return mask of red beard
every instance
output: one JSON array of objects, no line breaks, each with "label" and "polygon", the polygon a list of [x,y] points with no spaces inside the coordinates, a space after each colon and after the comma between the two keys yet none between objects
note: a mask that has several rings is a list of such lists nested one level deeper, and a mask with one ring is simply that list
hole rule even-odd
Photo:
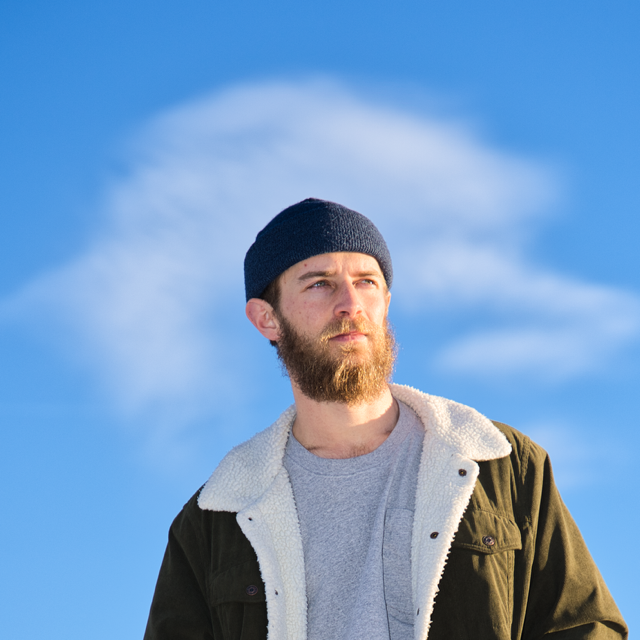
[{"label": "red beard", "polygon": [[[279,357],[287,373],[307,397],[319,402],[338,402],[350,405],[362,404],[376,399],[382,394],[392,376],[396,353],[395,340],[390,326],[386,319],[382,328],[363,319],[336,319],[328,324],[316,340],[299,334],[285,318],[278,314],[280,326],[280,335],[276,346]],[[331,343],[331,337],[354,331],[363,332],[368,337],[365,342],[356,341],[337,344]]]}]

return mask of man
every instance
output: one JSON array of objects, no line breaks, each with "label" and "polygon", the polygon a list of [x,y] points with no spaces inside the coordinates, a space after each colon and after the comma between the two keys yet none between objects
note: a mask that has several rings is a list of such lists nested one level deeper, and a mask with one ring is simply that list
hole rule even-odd
[{"label": "man", "polygon": [[230,452],[173,523],[148,622],[145,640],[247,639],[294,640],[526,639],[625,638],[626,626],[555,487],[546,452],[506,424],[494,423],[467,406],[390,383],[396,348],[387,321],[393,265],[384,239],[369,219],[338,204],[310,198],[283,211],[260,232],[245,258],[246,314],[258,331],[274,345],[291,381],[295,402],[272,426]]}]

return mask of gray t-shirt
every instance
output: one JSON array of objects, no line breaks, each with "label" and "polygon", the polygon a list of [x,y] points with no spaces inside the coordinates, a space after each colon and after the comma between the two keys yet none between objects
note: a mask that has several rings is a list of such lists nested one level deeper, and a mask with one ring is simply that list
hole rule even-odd
[{"label": "gray t-shirt", "polygon": [[306,450],[292,435],[287,444],[284,464],[290,476],[300,523],[304,553],[308,604],[308,640],[411,640],[413,636],[413,609],[411,583],[411,538],[417,477],[424,433],[421,422],[411,409],[399,402],[400,411],[397,425],[384,443],[371,453],[350,459],[323,459]]}]

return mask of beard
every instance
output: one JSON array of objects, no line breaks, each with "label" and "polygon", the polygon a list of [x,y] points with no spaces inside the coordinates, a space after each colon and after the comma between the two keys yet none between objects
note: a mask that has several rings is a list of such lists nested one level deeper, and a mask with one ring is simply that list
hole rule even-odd
[{"label": "beard", "polygon": [[[386,318],[383,326],[375,325],[364,319],[336,319],[327,324],[318,338],[311,338],[301,334],[279,313],[280,333],[276,346],[278,355],[287,375],[294,381],[306,396],[318,402],[335,402],[351,405],[361,404],[375,400],[382,394],[392,376],[396,354],[395,338]],[[368,336],[366,342],[349,342],[341,344],[331,344],[330,339],[338,335],[358,330]]]}]

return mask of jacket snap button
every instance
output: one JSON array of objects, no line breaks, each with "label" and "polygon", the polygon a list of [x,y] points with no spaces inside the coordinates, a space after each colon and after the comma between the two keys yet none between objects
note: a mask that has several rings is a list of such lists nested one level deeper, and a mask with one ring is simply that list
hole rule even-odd
[{"label": "jacket snap button", "polygon": [[432,532],[430,535],[430,536],[432,539],[436,539],[438,536],[439,535],[438,532]]},{"label": "jacket snap button", "polygon": [[495,545],[495,539],[491,536],[485,536],[482,538],[482,542],[487,546],[491,547]]},{"label": "jacket snap button", "polygon": [[250,585],[246,587],[246,591],[247,595],[251,596],[255,596],[258,592],[258,589],[256,585]]},{"label": "jacket snap button", "polygon": [[463,477],[467,475],[467,471],[464,469],[459,469],[459,471],[458,472],[461,477]]}]

